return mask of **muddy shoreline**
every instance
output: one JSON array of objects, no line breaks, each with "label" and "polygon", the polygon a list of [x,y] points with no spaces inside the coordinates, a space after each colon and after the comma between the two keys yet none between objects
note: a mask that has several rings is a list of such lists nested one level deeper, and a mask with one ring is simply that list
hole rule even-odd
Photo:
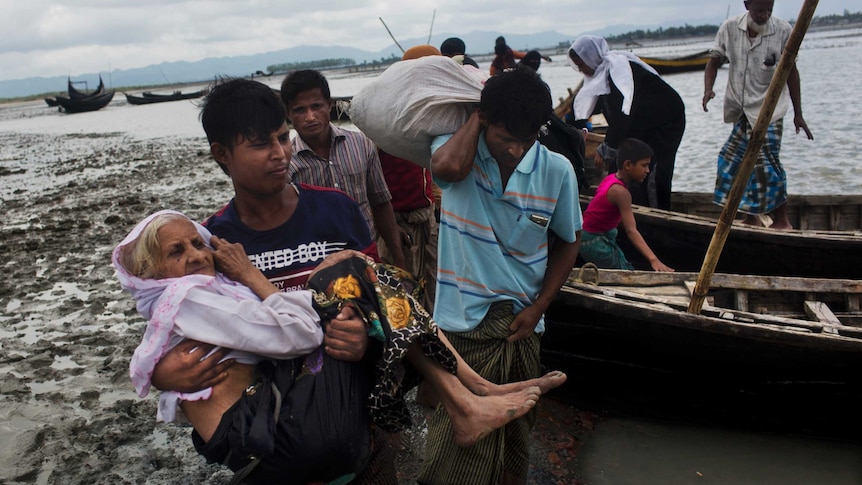
[{"label": "muddy shoreline", "polygon": [[[0,483],[76,483],[227,484],[232,474],[228,469],[206,463],[191,448],[190,428],[155,422],[156,396],[138,400],[128,377],[128,362],[145,324],[114,278],[109,252],[136,222],[158,209],[173,208],[200,220],[228,202],[233,189],[206,151],[202,138],[161,138],[140,140],[121,132],[97,134],[33,134],[0,131],[0,258],[4,272],[0,290]],[[591,428],[593,416],[551,398],[541,403],[530,483],[577,483],[575,464],[581,437]],[[397,466],[402,483],[412,483],[421,464],[425,413],[415,406],[415,426],[401,435]]]}]

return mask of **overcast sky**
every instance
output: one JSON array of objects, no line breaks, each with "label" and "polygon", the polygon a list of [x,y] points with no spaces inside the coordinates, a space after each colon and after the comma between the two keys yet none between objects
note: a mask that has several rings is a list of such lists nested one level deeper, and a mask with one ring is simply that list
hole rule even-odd
[{"label": "overcast sky", "polygon": [[[396,0],[392,1],[358,0],[140,0],[0,0],[0,80],[97,72],[138,67],[169,61],[194,61],[209,57],[254,54],[303,45],[345,45],[377,52],[393,43],[377,17],[382,17],[398,40],[427,37],[435,9],[434,33],[465,34],[474,31],[496,31],[506,34],[523,34],[554,30],[569,36],[618,24],[672,27],[685,24],[720,23],[730,7],[730,15],[744,12],[743,1],[723,2],[704,0],[518,0]],[[815,15],[841,14],[845,8],[853,12],[861,10],[858,0],[821,0]],[[803,0],[776,0],[775,15],[787,19],[797,17]]]}]

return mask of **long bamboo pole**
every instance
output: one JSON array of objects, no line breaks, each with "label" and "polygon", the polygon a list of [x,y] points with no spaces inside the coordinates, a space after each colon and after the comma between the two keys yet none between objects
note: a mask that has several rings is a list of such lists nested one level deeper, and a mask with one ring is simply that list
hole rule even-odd
[{"label": "long bamboo pole", "polygon": [[736,215],[737,209],[762,145],[776,105],[796,60],[799,48],[818,4],[818,0],[805,0],[770,84],[749,141],[741,164],[733,182],[727,201],[719,218],[696,283],[688,309],[688,313],[699,314],[709,289],[711,279]]},{"label": "long bamboo pole", "polygon": [[382,17],[378,17],[381,22],[384,26],[389,35],[398,47],[404,54],[405,50],[400,44],[399,44],[397,40],[394,36],[389,28],[386,24]]},{"label": "long bamboo pole", "polygon": [[431,25],[429,29],[429,35],[426,44],[430,44],[433,31],[434,22],[436,15],[436,9],[434,9],[432,14]]}]

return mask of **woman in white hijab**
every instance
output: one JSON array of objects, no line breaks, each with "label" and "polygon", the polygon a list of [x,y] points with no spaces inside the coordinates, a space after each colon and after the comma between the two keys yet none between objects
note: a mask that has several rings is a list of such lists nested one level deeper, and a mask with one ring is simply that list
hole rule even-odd
[{"label": "woman in white hijab", "polygon": [[678,93],[659,76],[656,71],[630,52],[610,50],[604,38],[585,34],[574,41],[568,53],[569,64],[584,75],[584,83],[574,100],[573,109],[576,125],[584,124],[591,115],[600,112],[604,114],[609,126],[604,143],[597,150],[596,165],[613,172],[617,167],[616,151],[621,141],[627,138],[636,138],[647,143],[654,151],[650,167],[651,172],[646,182],[638,187],[630,187],[633,203],[666,209],[670,208],[671,185],[676,153],[685,128],[684,104]]}]

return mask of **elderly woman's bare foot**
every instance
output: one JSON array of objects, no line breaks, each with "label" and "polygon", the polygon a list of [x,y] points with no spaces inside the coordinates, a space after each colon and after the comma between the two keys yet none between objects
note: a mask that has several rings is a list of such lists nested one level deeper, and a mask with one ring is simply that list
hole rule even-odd
[{"label": "elderly woman's bare foot", "polygon": [[472,446],[493,431],[524,415],[537,404],[541,392],[539,388],[534,386],[518,391],[500,395],[488,396],[472,396],[464,402],[456,404],[443,402],[451,420],[453,437],[457,445],[463,447]]},{"label": "elderly woman's bare foot", "polygon": [[567,378],[566,374],[560,371],[551,371],[541,377],[527,380],[498,385],[487,381],[472,384],[468,386],[475,395],[486,396],[501,395],[519,391],[531,387],[539,387],[541,395],[565,383]]}]

